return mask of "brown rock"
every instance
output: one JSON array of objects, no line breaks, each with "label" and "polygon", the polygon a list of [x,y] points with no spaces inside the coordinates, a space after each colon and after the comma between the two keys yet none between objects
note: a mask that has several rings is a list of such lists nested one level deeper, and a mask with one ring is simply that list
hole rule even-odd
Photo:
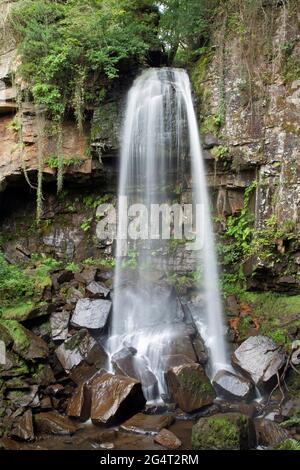
[{"label": "brown rock", "polygon": [[162,429],[154,438],[154,442],[159,444],[168,449],[174,450],[178,449],[182,445],[181,441],[177,438],[177,436],[170,431],[166,429]]},{"label": "brown rock", "polygon": [[212,404],[215,397],[215,393],[212,386],[203,369],[199,364],[191,363],[169,369],[166,375],[166,380],[171,398],[174,402],[178,404],[181,409],[186,412],[190,412],[199,409],[204,406]]},{"label": "brown rock", "polygon": [[258,444],[265,446],[275,447],[290,437],[288,432],[276,423],[270,420],[266,419],[257,419],[254,421]]},{"label": "brown rock", "polygon": [[88,364],[85,360],[83,360],[76,366],[72,368],[69,375],[72,381],[79,385],[85,382],[95,375],[95,374],[98,370],[97,367],[92,364]]},{"label": "brown rock", "polygon": [[194,361],[188,357],[182,354],[178,354],[176,355],[164,356],[162,357],[162,361],[164,365],[164,368],[166,371],[171,368],[181,366],[181,365],[194,363]]},{"label": "brown rock", "polygon": [[141,413],[135,415],[121,425],[121,428],[126,431],[143,434],[152,434],[159,433],[162,429],[170,426],[174,421],[174,417],[171,415],[148,415]]},{"label": "brown rock", "polygon": [[27,410],[23,415],[18,417],[14,422],[10,435],[21,440],[28,441],[33,440],[34,438],[34,432],[33,427],[32,414],[31,410]]},{"label": "brown rock", "polygon": [[91,387],[92,400],[91,409],[91,418],[94,423],[102,423],[108,425],[113,425],[124,421],[140,411],[144,408],[146,401],[143,394],[141,384],[135,380],[128,377],[113,375],[109,373],[105,373],[104,375],[93,380]]},{"label": "brown rock", "polygon": [[82,283],[89,284],[94,281],[96,276],[97,270],[97,268],[91,267],[87,267],[80,273],[75,273],[75,280]]},{"label": "brown rock", "polygon": [[90,417],[90,413],[91,405],[90,395],[86,389],[85,383],[78,387],[69,401],[67,410],[67,414],[69,417],[76,418],[80,419],[82,421],[86,421]]},{"label": "brown rock", "polygon": [[63,416],[58,413],[53,411],[53,412],[40,413],[35,416],[35,425],[38,432],[43,434],[64,435],[72,435],[78,430],[78,426],[66,417]]},{"label": "brown rock", "polygon": [[22,333],[26,336],[29,346],[25,348],[23,343],[21,344],[14,342],[13,350],[19,354],[22,357],[27,360],[32,360],[44,358],[48,356],[49,352],[48,347],[45,341],[31,332],[24,327],[18,323],[18,328],[22,329]]}]

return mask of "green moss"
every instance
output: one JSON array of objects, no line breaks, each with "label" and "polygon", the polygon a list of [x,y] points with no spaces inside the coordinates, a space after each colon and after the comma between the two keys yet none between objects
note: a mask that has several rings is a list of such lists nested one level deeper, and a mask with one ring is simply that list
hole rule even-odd
[{"label": "green moss", "polygon": [[203,418],[193,427],[192,434],[192,445],[194,450],[224,450],[245,448],[248,435],[248,417],[235,413],[231,413],[226,415],[218,415],[207,418]]},{"label": "green moss", "polygon": [[22,352],[26,352],[30,346],[30,342],[26,333],[26,332],[25,328],[16,321],[14,320],[5,320],[1,319],[0,321],[3,326],[7,329],[12,339],[14,344],[14,348],[18,353],[22,354]]},{"label": "green moss", "polygon": [[207,376],[199,377],[199,372],[189,369],[185,369],[183,368],[179,376],[182,383],[187,390],[196,394],[200,395],[214,393],[214,390],[211,384],[206,377]]},{"label": "green moss", "polygon": [[28,302],[21,303],[14,306],[3,308],[1,315],[1,318],[5,320],[14,320],[21,321],[27,318],[28,314],[33,310],[34,306],[35,305],[33,301],[26,301]]}]

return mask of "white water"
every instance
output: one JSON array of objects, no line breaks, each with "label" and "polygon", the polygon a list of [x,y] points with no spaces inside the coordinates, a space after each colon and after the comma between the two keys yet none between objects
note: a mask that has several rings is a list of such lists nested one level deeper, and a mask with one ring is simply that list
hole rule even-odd
[{"label": "white water", "polygon": [[[196,310],[193,314],[194,320],[209,351],[211,378],[220,369],[228,368],[228,363],[224,333],[223,316],[219,288],[217,265],[205,174],[197,123],[193,105],[190,83],[186,71],[177,69],[151,69],[144,72],[135,82],[129,93],[123,133],[119,188],[119,196],[127,196],[128,204],[141,203],[148,207],[154,203],[171,203],[175,186],[192,176],[193,204],[201,204],[203,225],[205,237],[203,249],[198,253],[198,263],[202,268],[204,279],[198,290],[204,298],[204,317]],[[113,353],[125,346],[132,346],[138,350],[136,357],[137,367],[142,356],[146,362],[148,367],[158,378],[158,389],[144,390],[148,399],[156,398],[158,394],[164,392],[165,388],[162,368],[166,355],[178,352],[183,338],[183,325],[177,300],[165,283],[166,267],[163,257],[169,242],[165,240],[141,240],[133,242],[120,239],[127,229],[123,208],[119,205],[117,253],[113,302],[114,306],[111,333],[108,343],[109,353]],[[127,269],[121,254],[125,244],[140,253],[136,256],[137,265],[132,269]]]}]

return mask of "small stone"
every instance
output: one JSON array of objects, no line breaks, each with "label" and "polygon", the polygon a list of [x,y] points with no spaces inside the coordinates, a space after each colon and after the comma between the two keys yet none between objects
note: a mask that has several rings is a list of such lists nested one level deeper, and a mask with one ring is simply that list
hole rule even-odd
[{"label": "small stone", "polygon": [[154,442],[159,444],[164,447],[171,450],[175,450],[181,447],[182,444],[175,434],[170,431],[166,429],[162,429],[154,438]]}]

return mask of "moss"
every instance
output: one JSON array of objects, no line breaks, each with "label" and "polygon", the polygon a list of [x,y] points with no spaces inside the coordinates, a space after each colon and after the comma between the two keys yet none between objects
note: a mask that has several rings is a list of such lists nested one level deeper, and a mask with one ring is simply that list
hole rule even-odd
[{"label": "moss", "polygon": [[214,393],[214,390],[211,384],[206,377],[207,376],[199,377],[198,370],[194,370],[190,369],[183,369],[180,373],[180,380],[184,386],[187,390],[200,395]]},{"label": "moss", "polygon": [[194,450],[224,450],[245,448],[247,440],[248,443],[248,430],[249,422],[247,417],[237,413],[230,413],[226,415],[217,415],[207,418],[203,418],[193,427],[192,434],[192,445]]},{"label": "moss", "polygon": [[14,349],[20,353],[25,352],[29,349],[30,343],[25,328],[16,321],[14,320],[5,320],[1,319],[1,323],[8,331],[13,341],[14,345]]},{"label": "moss", "polygon": [[16,320],[21,321],[25,319],[33,309],[35,305],[33,301],[29,301],[14,305],[16,306],[11,306],[2,309],[1,318],[5,320]]}]

